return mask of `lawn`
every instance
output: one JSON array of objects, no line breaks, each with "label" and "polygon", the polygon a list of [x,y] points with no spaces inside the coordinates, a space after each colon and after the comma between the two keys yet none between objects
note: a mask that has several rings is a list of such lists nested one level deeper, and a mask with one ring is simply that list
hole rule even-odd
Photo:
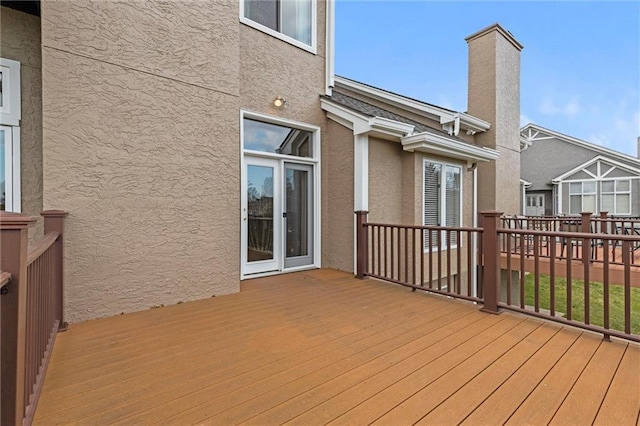
[{"label": "lawn", "polygon": [[[609,285],[610,321],[610,329],[624,331],[624,287],[620,285]],[[589,286],[590,292],[589,297],[590,323],[599,326],[603,326],[604,310],[604,291],[602,283],[591,282]],[[572,306],[572,320],[584,322],[585,301],[584,294],[585,283],[581,280],[572,280],[571,292]],[[640,288],[631,287],[631,333],[640,335]],[[556,277],[555,284],[555,311],[565,314],[567,310],[567,283],[565,278]],[[550,309],[550,276],[541,274],[539,279],[540,293],[540,309]],[[534,306],[534,274],[527,274],[525,282],[525,304]]]}]

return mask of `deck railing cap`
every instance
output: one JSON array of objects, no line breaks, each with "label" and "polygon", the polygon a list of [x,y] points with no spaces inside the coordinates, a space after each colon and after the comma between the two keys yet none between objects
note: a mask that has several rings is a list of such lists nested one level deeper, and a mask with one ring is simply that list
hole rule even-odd
[{"label": "deck railing cap", "polygon": [[33,217],[20,213],[8,212],[4,211],[0,211],[0,229],[4,230],[17,229],[22,229],[28,227],[37,221],[37,218]]},{"label": "deck railing cap", "polygon": [[46,217],[64,217],[68,216],[69,213],[65,211],[61,210],[51,209],[53,210],[47,210],[40,212],[41,216]]}]

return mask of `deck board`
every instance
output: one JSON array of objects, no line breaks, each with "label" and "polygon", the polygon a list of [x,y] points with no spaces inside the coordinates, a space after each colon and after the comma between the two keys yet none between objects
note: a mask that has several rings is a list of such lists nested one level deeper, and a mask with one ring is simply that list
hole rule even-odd
[{"label": "deck board", "polygon": [[480,312],[477,305],[420,293],[374,280],[356,280],[349,274],[331,270],[319,270],[244,281],[240,293],[71,325],[68,332],[58,335],[34,424],[236,424],[358,424],[376,422],[383,424],[410,424],[416,422],[435,424],[523,422],[590,423],[637,422],[640,405],[637,399],[640,383],[633,383],[640,357],[638,345],[618,341],[604,342],[596,335],[512,313],[493,315]]}]

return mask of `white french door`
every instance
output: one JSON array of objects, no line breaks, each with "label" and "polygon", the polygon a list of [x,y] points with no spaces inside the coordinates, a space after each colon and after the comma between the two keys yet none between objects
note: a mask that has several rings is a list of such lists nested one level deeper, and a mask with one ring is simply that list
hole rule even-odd
[{"label": "white french door", "polygon": [[314,182],[312,165],[291,162],[280,159],[273,159],[245,156],[242,209],[242,267],[243,275],[248,275],[281,271],[287,269],[314,264]]}]

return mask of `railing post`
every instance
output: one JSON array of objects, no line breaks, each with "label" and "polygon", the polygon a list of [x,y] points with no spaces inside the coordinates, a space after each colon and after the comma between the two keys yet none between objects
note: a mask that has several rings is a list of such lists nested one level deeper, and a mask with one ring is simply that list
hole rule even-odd
[{"label": "railing post", "polygon": [[604,211],[600,211],[600,232],[605,234],[609,234],[609,223],[607,219],[608,219],[608,212]]},{"label": "railing post", "polygon": [[365,277],[367,266],[367,228],[364,226],[367,222],[368,211],[364,211],[360,210],[355,212],[356,216],[356,249],[357,253],[356,262],[356,278],[361,279]]},{"label": "railing post", "polygon": [[495,314],[499,314],[498,303],[500,295],[501,278],[500,275],[500,256],[498,230],[500,226],[500,219],[503,213],[495,211],[482,212],[482,222],[483,226],[482,239],[483,255],[484,259],[483,278],[483,288],[484,306],[481,311]]},{"label": "railing post", "polygon": [[34,223],[35,219],[21,214],[4,212],[0,212],[0,270],[12,274],[11,282],[4,288],[9,291],[0,297],[0,357],[1,361],[0,374],[0,425],[22,425],[25,411],[25,348],[27,284],[28,227]]},{"label": "railing post", "polygon": [[55,284],[56,304],[56,317],[59,321],[59,326],[58,331],[66,331],[68,326],[64,319],[64,221],[69,212],[59,210],[47,210],[40,213],[44,218],[44,231],[45,235],[50,232],[58,232],[59,236],[56,242],[56,270],[54,280]]},{"label": "railing post", "polygon": [[[581,232],[591,234],[591,222],[592,212],[581,212]],[[589,238],[584,238],[582,244],[582,252],[583,264],[588,265],[591,259],[591,242]]]}]

